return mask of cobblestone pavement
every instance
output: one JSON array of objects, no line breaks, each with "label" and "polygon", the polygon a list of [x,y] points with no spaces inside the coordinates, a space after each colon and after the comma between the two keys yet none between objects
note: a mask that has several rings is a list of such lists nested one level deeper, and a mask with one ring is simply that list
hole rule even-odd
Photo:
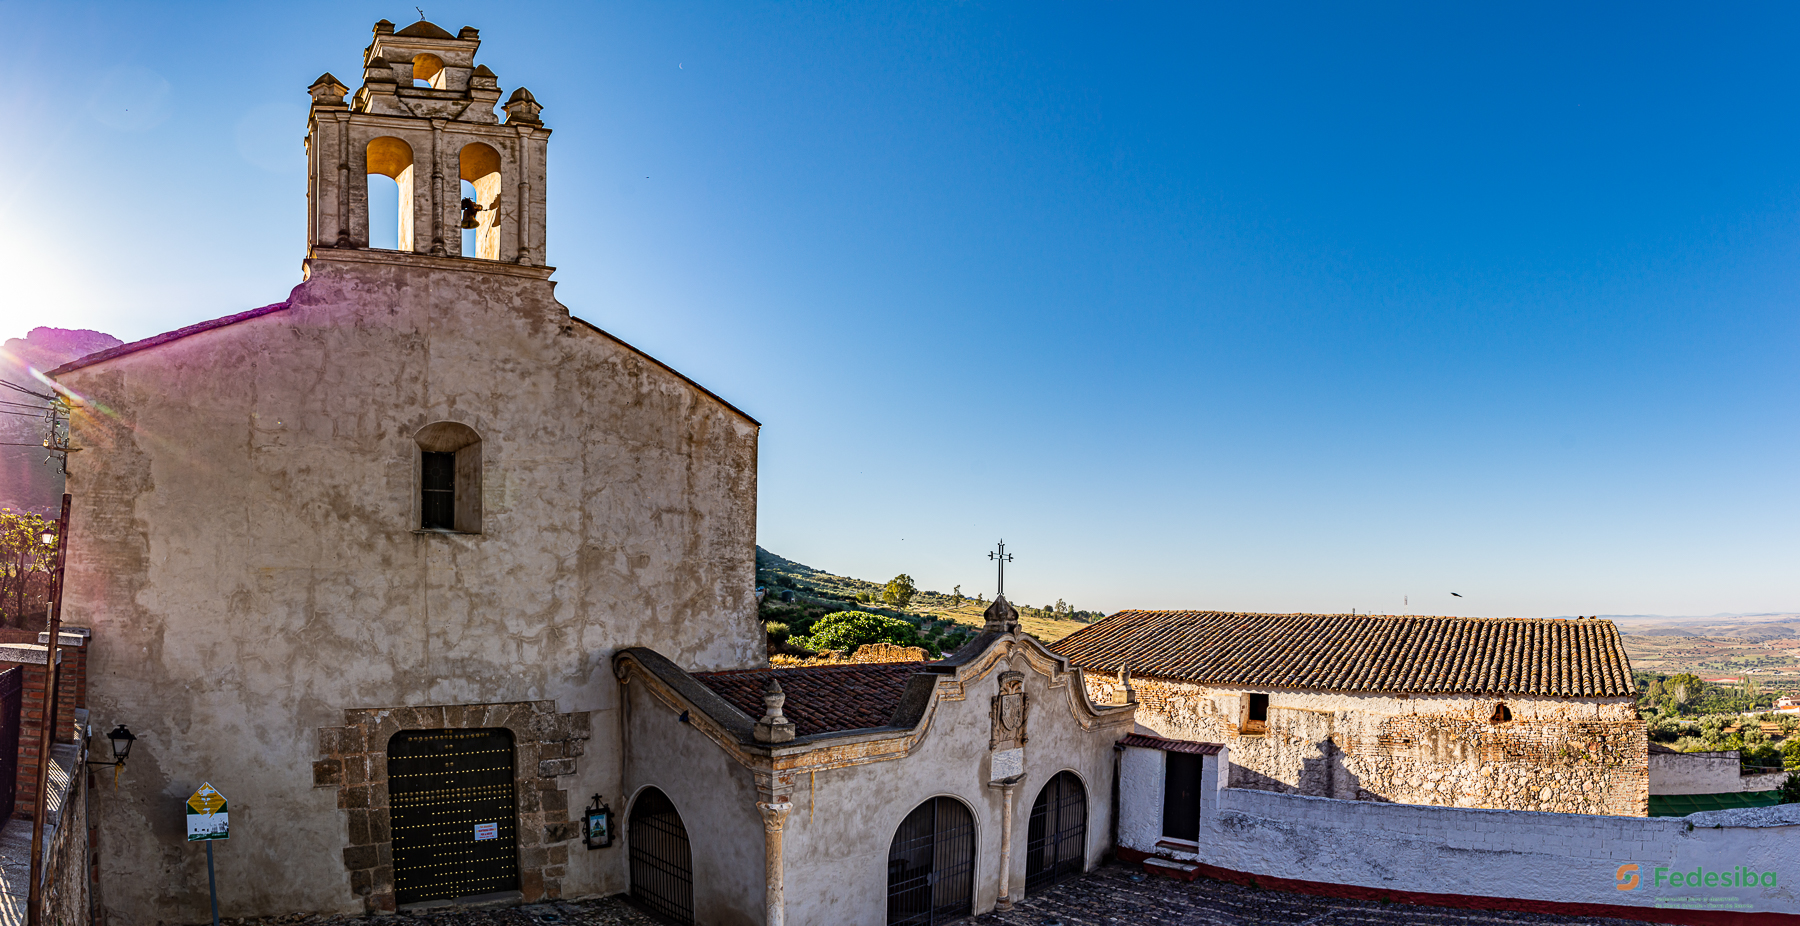
[{"label": "cobblestone pavement", "polygon": [[1114,863],[1019,902],[1012,912],[977,916],[971,922],[985,926],[1314,926],[1575,926],[1640,926],[1644,924],[1618,919],[1456,909],[1330,898],[1266,890],[1203,878],[1190,883],[1144,874],[1140,867]]},{"label": "cobblestone pavement", "polygon": [[387,916],[294,914],[285,916],[239,919],[221,918],[221,926],[402,926],[665,926],[658,921],[628,904],[619,896],[579,901],[557,901],[521,906],[473,909],[448,907],[424,912],[403,912]]},{"label": "cobblestone pavement", "polygon": [[[1028,898],[1007,914],[986,914],[962,922],[987,926],[1640,926],[1644,924],[1614,919],[1454,909],[1326,898],[1264,890],[1203,878],[1191,883],[1143,874],[1138,867],[1111,863],[1087,875]],[[223,919],[221,926],[447,926],[662,926],[618,897],[593,900],[563,901],[496,909],[454,909],[380,917],[297,915],[244,920]],[[789,926],[842,926],[793,922]]]}]

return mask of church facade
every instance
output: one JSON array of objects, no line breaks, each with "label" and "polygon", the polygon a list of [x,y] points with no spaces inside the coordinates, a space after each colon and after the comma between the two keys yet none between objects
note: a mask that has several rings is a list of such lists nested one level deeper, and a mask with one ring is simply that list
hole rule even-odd
[{"label": "church facade", "polygon": [[[91,698],[97,724],[128,723],[141,737],[119,791],[96,791],[104,902],[120,924],[204,920],[207,882],[200,854],[184,842],[182,800],[208,780],[231,801],[234,834],[216,853],[225,916],[304,910],[379,911],[434,896],[520,891],[530,899],[625,889],[618,853],[580,852],[577,819],[591,793],[618,799],[624,775],[613,652],[646,645],[693,669],[743,668],[766,661],[753,592],[758,422],[682,375],[570,313],[556,300],[545,256],[546,129],[531,94],[519,89],[499,116],[496,77],[474,61],[479,34],[379,24],[365,54],[363,84],[352,99],[330,74],[313,84],[308,139],[308,244],[303,281],[281,302],[88,356],[52,373],[80,402],[69,485],[74,502],[65,620],[94,629]],[[438,811],[430,772],[499,759],[471,774],[488,807],[453,807],[456,827],[413,829]],[[368,175],[394,176],[400,190],[400,248],[369,248]],[[447,885],[429,878],[431,852],[458,839],[493,858]],[[465,213],[474,218],[475,253],[461,254]],[[402,747],[415,777],[393,779]],[[492,838],[472,840],[476,822],[496,822]],[[460,181],[476,188],[473,209],[461,204]]]},{"label": "church facade", "polygon": [[[997,601],[987,633],[942,663],[770,671],[753,591],[758,421],[557,303],[546,258],[547,139],[539,103],[475,62],[479,33],[377,23],[355,94],[328,73],[310,87],[307,249],[302,282],[281,302],[97,352],[50,373],[76,403],[65,621],[92,628],[89,704],[97,729],[125,722],[140,737],[118,788],[94,791],[102,904],[116,926],[204,920],[208,886],[202,851],[186,840],[183,801],[205,782],[230,800],[231,838],[217,846],[221,915],[379,912],[475,899],[507,901],[627,893],[667,921],[725,924],[934,922],[1003,905],[1024,891],[1096,865],[1109,844],[1114,742],[1130,727],[1131,706],[1093,703],[1071,664],[1020,633],[1009,607]],[[371,246],[369,177],[391,178],[400,196],[394,247]]]}]

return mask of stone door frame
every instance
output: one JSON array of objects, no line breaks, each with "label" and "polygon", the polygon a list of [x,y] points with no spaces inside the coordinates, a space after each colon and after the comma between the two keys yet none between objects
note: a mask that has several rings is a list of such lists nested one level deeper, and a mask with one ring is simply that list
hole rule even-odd
[{"label": "stone door frame", "polygon": [[318,728],[320,760],[314,762],[314,788],[337,788],[338,808],[347,814],[348,843],[342,853],[352,892],[363,899],[367,913],[391,913],[396,911],[387,771],[387,744],[395,733],[413,730],[505,728],[514,735],[520,892],[527,903],[560,897],[568,856],[568,844],[579,836],[577,822],[569,819],[569,790],[558,787],[558,777],[575,774],[577,761],[591,732],[588,711],[559,713],[553,700],[470,705],[345,709],[343,726]]}]

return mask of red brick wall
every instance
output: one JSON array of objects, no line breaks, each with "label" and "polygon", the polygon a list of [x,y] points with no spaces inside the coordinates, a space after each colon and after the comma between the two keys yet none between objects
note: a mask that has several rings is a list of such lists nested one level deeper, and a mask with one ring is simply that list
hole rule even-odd
[{"label": "red brick wall", "polygon": [[[14,818],[29,819],[35,803],[37,777],[39,772],[40,726],[45,708],[46,666],[25,664],[21,700],[21,721]],[[75,742],[74,710],[85,707],[87,648],[64,646],[62,670],[59,674],[58,720],[54,734],[57,743]],[[0,630],[0,643],[37,643],[37,631]],[[0,672],[20,664],[0,661]]]}]

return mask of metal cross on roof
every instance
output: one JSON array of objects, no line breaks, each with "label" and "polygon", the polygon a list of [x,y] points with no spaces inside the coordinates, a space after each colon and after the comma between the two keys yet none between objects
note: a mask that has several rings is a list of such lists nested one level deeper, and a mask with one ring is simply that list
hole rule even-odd
[{"label": "metal cross on roof", "polygon": [[1004,564],[1013,560],[1013,556],[1005,552],[1003,539],[998,542],[998,549],[989,553],[990,560],[998,562],[998,574],[996,598],[1003,597],[1004,591]]}]

